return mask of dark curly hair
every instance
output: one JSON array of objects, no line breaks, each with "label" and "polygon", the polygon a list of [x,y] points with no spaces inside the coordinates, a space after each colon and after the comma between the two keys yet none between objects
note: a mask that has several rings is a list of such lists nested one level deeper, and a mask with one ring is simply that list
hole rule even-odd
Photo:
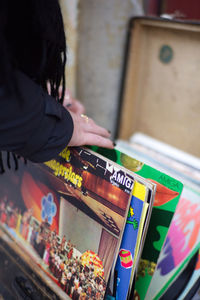
[{"label": "dark curly hair", "polygon": [[[58,0],[0,0],[0,85],[4,85],[9,86],[11,81],[13,68],[19,69],[25,73],[46,90],[48,81],[51,86],[51,93],[59,103],[63,101],[65,86],[65,75],[66,53],[66,42],[63,21],[60,6]],[[63,87],[62,95],[59,99],[58,89],[61,83]]]}]

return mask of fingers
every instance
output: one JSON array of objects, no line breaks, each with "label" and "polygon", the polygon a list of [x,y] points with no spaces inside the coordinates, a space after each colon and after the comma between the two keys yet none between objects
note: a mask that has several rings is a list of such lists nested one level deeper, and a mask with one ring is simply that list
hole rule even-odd
[{"label": "fingers", "polygon": [[[71,92],[67,89],[66,88],[65,93],[63,101],[63,106],[67,108],[68,106],[69,108],[72,103],[72,97]],[[61,97],[62,90],[61,86],[60,88],[59,86],[59,93]]]},{"label": "fingers", "polygon": [[79,140],[72,138],[68,145],[71,146],[79,146],[90,145],[107,148],[112,149],[114,148],[114,144],[110,139],[100,136],[97,134],[89,133],[85,133]]},{"label": "fingers", "polygon": [[86,122],[85,126],[87,127],[87,131],[90,133],[93,133],[99,135],[103,137],[105,137],[109,138],[110,136],[110,132],[104,128],[96,124],[93,120],[89,118],[87,123],[87,121],[84,122]]},{"label": "fingers", "polygon": [[76,112],[80,114],[84,114],[85,112],[85,108],[82,103],[79,103],[81,102],[75,99],[72,99],[72,103],[70,107],[68,108],[74,112]]},{"label": "fingers", "polygon": [[87,115],[82,114],[80,115],[83,120],[81,120],[85,122],[84,123],[83,125],[87,132],[93,133],[101,136],[109,138],[110,136],[110,132],[104,128],[96,124],[93,119],[87,117]]},{"label": "fingers", "polygon": [[73,146],[92,145],[113,149],[115,147],[114,146],[113,142],[109,139],[111,133],[106,130],[106,129],[102,127],[97,125],[93,120],[89,118],[85,115],[81,115],[70,112],[71,115],[73,119],[74,125],[74,129],[72,137],[69,143],[69,146]]},{"label": "fingers", "polygon": [[[75,113],[79,113],[80,114],[85,113],[85,108],[78,100],[73,98],[70,91],[68,90],[70,89],[66,89],[65,92],[63,103],[63,106],[67,109]],[[59,93],[63,92],[61,91],[63,90],[59,88]]]},{"label": "fingers", "polygon": [[104,137],[97,134],[89,133],[87,133],[84,138],[85,139],[84,144],[85,145],[91,145],[107,148],[112,149],[114,148],[114,144],[110,139],[106,138],[104,138]]},{"label": "fingers", "polygon": [[[73,98],[71,93],[69,89],[65,89],[65,93],[63,101],[63,106],[67,109],[75,113],[79,113],[80,114],[85,113],[85,108],[83,104],[82,104],[77,100]],[[47,83],[47,89],[49,96],[51,93],[51,86],[49,80]],[[62,96],[62,86],[60,86],[58,90],[59,98]]]}]

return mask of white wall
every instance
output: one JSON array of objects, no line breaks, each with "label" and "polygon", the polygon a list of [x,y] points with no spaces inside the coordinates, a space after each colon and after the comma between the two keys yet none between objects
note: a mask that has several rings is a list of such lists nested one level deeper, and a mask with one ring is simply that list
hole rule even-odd
[{"label": "white wall", "polygon": [[67,86],[72,92],[86,107],[87,114],[91,117],[95,119],[96,122],[110,130],[114,133],[116,126],[116,116],[118,108],[118,100],[121,81],[124,50],[127,31],[127,27],[130,17],[142,14],[142,10],[141,6],[142,0],[60,0],[64,21],[67,39],[68,51],[68,58],[66,72],[66,80]]},{"label": "white wall", "polygon": [[140,1],[134,0],[79,0],[79,29],[77,67],[77,97],[82,100],[87,109],[87,114],[95,119],[101,125],[114,132],[116,124],[116,115],[118,107],[118,101],[122,72],[124,50],[127,31],[127,27],[130,17],[141,14],[141,10]]},{"label": "white wall", "polygon": [[76,92],[76,74],[77,60],[76,56],[77,54],[78,24],[78,0],[60,0],[65,29],[67,41],[67,56],[66,77],[66,84],[67,86],[71,91],[74,96]]}]

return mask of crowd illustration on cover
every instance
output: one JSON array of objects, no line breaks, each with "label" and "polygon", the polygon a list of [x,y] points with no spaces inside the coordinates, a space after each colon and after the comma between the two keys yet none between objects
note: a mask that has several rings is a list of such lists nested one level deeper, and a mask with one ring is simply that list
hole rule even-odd
[{"label": "crowd illustration on cover", "polygon": [[103,296],[106,286],[104,278],[104,272],[102,263],[97,254],[92,251],[87,251],[81,255],[74,255],[76,250],[75,246],[64,236],[61,238],[57,235],[56,230],[52,231],[49,229],[50,225],[48,221],[48,215],[44,221],[40,223],[34,218],[32,209],[27,210],[22,213],[14,204],[12,201],[8,202],[5,196],[1,201],[0,206],[0,218],[1,224],[11,232],[16,234],[28,244],[30,245],[40,258],[44,267],[45,264],[45,270],[50,273],[51,277],[71,298],[76,300],[91,299],[103,299]]}]

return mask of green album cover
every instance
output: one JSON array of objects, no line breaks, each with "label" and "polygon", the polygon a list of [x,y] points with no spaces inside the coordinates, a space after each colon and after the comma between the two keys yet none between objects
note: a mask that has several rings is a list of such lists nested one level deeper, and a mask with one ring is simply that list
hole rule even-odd
[{"label": "green album cover", "polygon": [[115,149],[111,150],[96,147],[92,147],[92,150],[97,152],[124,167],[132,171],[151,182],[155,183],[157,187],[149,225],[144,246],[139,264],[135,286],[135,297],[141,300],[144,299],[156,268],[159,256],[164,243],[175,211],[184,185],[179,181],[133,158]]}]

